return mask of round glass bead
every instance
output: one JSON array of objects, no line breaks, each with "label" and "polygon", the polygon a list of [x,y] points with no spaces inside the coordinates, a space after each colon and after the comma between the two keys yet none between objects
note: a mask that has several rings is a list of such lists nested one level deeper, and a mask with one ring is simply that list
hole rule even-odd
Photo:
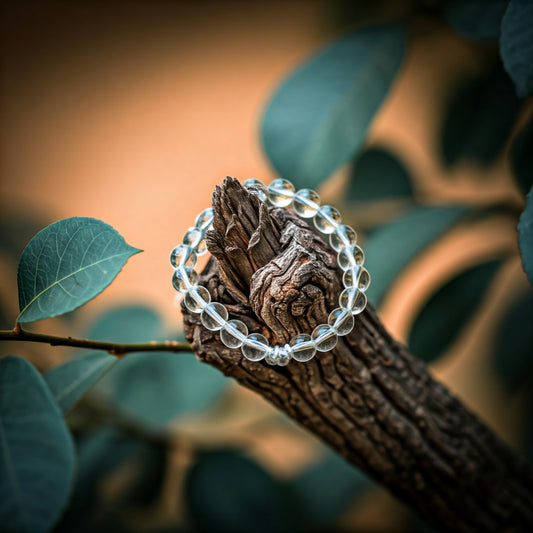
[{"label": "round glass bead", "polygon": [[349,245],[349,246],[342,248],[337,257],[337,261],[342,270],[346,270],[351,269],[357,266],[361,266],[364,262],[365,257],[363,250],[359,246],[355,245]]},{"label": "round glass bead", "polygon": [[331,312],[328,319],[328,324],[333,327],[339,336],[345,336],[353,330],[354,324],[354,318],[351,312],[346,309],[341,308],[337,308]]},{"label": "round glass bead", "polygon": [[172,284],[175,290],[182,293],[186,293],[191,287],[198,284],[199,278],[198,274],[195,270],[191,268],[179,267],[174,272],[172,278]]},{"label": "round glass bead", "polygon": [[281,207],[285,207],[291,204],[294,197],[294,193],[295,189],[293,184],[287,180],[281,178],[275,180],[267,187],[268,197],[270,201],[274,206]]},{"label": "round glass bead", "polygon": [[280,366],[285,366],[289,363],[291,358],[290,348],[287,344],[283,347],[280,347],[279,357],[278,364]]},{"label": "round glass bead", "polygon": [[265,357],[265,362],[266,362],[270,365],[277,365],[279,360],[279,346],[274,346],[276,347],[269,347],[268,351]]},{"label": "round glass bead", "polygon": [[246,338],[248,334],[248,329],[246,325],[242,321],[238,320],[229,320],[225,325],[220,332],[220,338],[224,345],[230,348],[237,348],[241,347]]},{"label": "round glass bead", "polygon": [[370,284],[370,276],[368,272],[364,267],[360,266],[356,266],[356,267],[349,269],[344,272],[343,279],[343,283],[346,288],[355,287],[364,292]]},{"label": "round glass bead", "polygon": [[257,196],[261,201],[266,202],[267,200],[266,188],[264,184],[260,180],[254,179],[247,179],[243,184],[244,187],[250,190],[250,192]]},{"label": "round glass bead", "polygon": [[300,362],[306,362],[310,360],[314,357],[316,353],[316,349],[315,345],[311,336],[307,334],[299,334],[291,339],[289,344],[292,358]]},{"label": "round glass bead", "polygon": [[339,297],[339,303],[340,307],[348,310],[354,315],[361,313],[365,308],[367,303],[367,299],[365,293],[356,288],[352,287],[344,290]]},{"label": "round glass bead", "polygon": [[339,225],[335,230],[330,236],[329,241],[331,246],[334,250],[338,252],[344,247],[357,243],[357,235],[354,229],[349,226],[345,225]]},{"label": "round glass bead", "polygon": [[269,346],[268,341],[264,335],[256,333],[251,333],[253,334],[248,335],[245,340],[241,347],[241,351],[245,358],[252,361],[260,361],[266,356],[269,351]]},{"label": "round glass bead", "polygon": [[313,220],[315,227],[320,231],[325,234],[329,234],[333,233],[341,221],[341,216],[338,210],[331,206],[327,205],[319,208]]},{"label": "round glass bead", "polygon": [[323,324],[316,327],[313,331],[311,336],[318,351],[325,352],[329,351],[335,347],[337,343],[338,339],[337,333],[334,328],[327,324]]},{"label": "round glass bead", "polygon": [[190,228],[185,235],[183,239],[183,243],[190,246],[194,248],[197,255],[203,255],[207,250],[206,242],[205,240],[203,231],[195,227],[196,228]]},{"label": "round glass bead", "polygon": [[228,312],[225,306],[217,302],[212,302],[205,306],[201,313],[200,318],[203,325],[208,329],[212,331],[217,331],[223,328],[226,323],[228,316]]},{"label": "round glass bead", "polygon": [[320,206],[320,197],[314,190],[308,189],[302,189],[295,194],[293,208],[298,215],[303,218],[310,218],[315,216]]},{"label": "round glass bead", "polygon": [[211,299],[210,293],[205,287],[198,285],[194,285],[185,293],[184,302],[187,309],[193,313],[201,313],[204,308],[210,303]]},{"label": "round glass bead", "polygon": [[214,215],[212,208],[207,208],[198,215],[195,221],[195,227],[203,231],[204,232],[211,229],[213,221]]},{"label": "round glass bead", "polygon": [[182,244],[175,247],[172,251],[170,257],[170,262],[173,267],[177,268],[181,266],[188,267],[194,267],[197,262],[197,256],[192,246]]}]

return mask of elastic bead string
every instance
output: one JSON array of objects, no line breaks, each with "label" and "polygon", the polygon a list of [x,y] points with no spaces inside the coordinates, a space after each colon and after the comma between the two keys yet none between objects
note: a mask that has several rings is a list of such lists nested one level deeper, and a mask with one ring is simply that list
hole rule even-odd
[{"label": "elastic bead string", "polygon": [[341,216],[338,210],[331,206],[321,206],[319,194],[310,189],[302,189],[296,192],[293,184],[286,179],[276,179],[267,188],[260,180],[252,179],[244,182],[243,186],[263,201],[277,207],[290,207],[301,218],[312,219],[315,227],[323,234],[329,236],[329,244],[337,254],[337,261],[343,272],[343,290],[339,297],[339,307],[330,312],[327,324],[318,325],[311,334],[298,334],[288,344],[271,346],[264,335],[257,333],[249,333],[246,324],[239,320],[228,320],[228,311],[223,304],[211,301],[209,290],[199,284],[199,276],[195,269],[198,257],[207,252],[205,233],[213,227],[213,208],[208,208],[198,215],[193,226],[186,232],[182,243],[172,249],[170,260],[173,269],[172,284],[176,291],[184,295],[184,304],[190,312],[199,314],[202,325],[212,331],[220,331],[220,338],[224,345],[232,349],[240,348],[243,356],[252,361],[266,360],[267,364],[285,366],[292,359],[301,362],[310,361],[318,352],[327,352],[335,347],[339,337],[349,334],[354,326],[354,316],[362,312],[368,303],[365,292],[370,283],[370,275],[364,267],[364,252],[357,244],[357,235],[354,229],[341,223]]}]

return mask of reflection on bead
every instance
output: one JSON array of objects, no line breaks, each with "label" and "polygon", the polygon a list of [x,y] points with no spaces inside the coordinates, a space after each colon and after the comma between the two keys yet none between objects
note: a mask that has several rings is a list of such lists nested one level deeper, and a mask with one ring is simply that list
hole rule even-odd
[{"label": "reflection on bead", "polygon": [[308,189],[302,189],[295,194],[293,208],[298,215],[303,218],[310,218],[315,216],[320,206],[320,197],[314,190]]},{"label": "reflection on bead", "polygon": [[192,286],[185,294],[184,301],[186,308],[193,313],[201,313],[202,311],[211,300],[210,292],[204,287],[199,285]]},{"label": "reflection on bead", "polygon": [[349,310],[354,315],[361,313],[364,309],[366,307],[367,301],[366,295],[361,291],[356,288],[352,287],[344,290],[341,294],[339,298],[339,305],[343,308]]},{"label": "reflection on bead", "polygon": [[328,320],[328,324],[333,327],[339,336],[345,336],[353,330],[354,324],[354,319],[352,313],[346,309],[342,308],[337,308],[329,314]]},{"label": "reflection on bead", "polygon": [[327,324],[323,324],[316,327],[313,331],[311,335],[317,350],[322,352],[326,352],[332,349],[336,346],[338,339],[337,333],[334,328]]},{"label": "reflection on bead", "polygon": [[357,235],[354,229],[349,226],[345,225],[339,225],[335,230],[330,236],[329,241],[331,246],[334,250],[338,252],[344,247],[357,243]]},{"label": "reflection on bead", "polygon": [[313,341],[311,336],[307,334],[299,334],[291,339],[290,344],[289,342],[292,358],[300,362],[305,362],[311,360],[315,356],[316,352],[316,348]]},{"label": "reflection on bead", "polygon": [[343,283],[346,288],[355,287],[364,292],[370,284],[370,276],[368,272],[365,268],[360,266],[356,266],[356,267],[349,269],[344,272],[343,279]]},{"label": "reflection on bead", "polygon": [[205,306],[201,313],[200,318],[203,325],[208,329],[212,331],[217,331],[221,329],[225,324],[228,317],[228,312],[225,306],[217,302],[212,302]]},{"label": "reflection on bead", "polygon": [[317,213],[313,220],[315,227],[320,231],[325,234],[331,234],[341,222],[341,216],[338,210],[331,206],[327,205],[319,208]]},{"label": "reflection on bead", "polygon": [[175,289],[179,292],[184,293],[190,288],[194,285],[198,285],[199,277],[195,270],[191,268],[179,267],[174,272],[172,278],[172,284]]},{"label": "reflection on bead", "polygon": [[338,255],[337,261],[339,265],[343,270],[347,270],[363,264],[364,262],[364,252],[359,246],[355,245],[349,245],[348,247],[342,248]]},{"label": "reflection on bead", "polygon": [[195,250],[197,255],[201,255],[205,253],[207,249],[203,231],[197,228],[190,228],[183,238],[183,243],[192,246]]},{"label": "reflection on bead", "polygon": [[266,202],[267,200],[266,188],[264,184],[260,180],[254,179],[248,179],[242,184],[245,188],[249,189],[249,191],[258,197],[261,201]]},{"label": "reflection on bead", "polygon": [[205,234],[205,232],[212,228],[213,219],[214,217],[214,213],[212,208],[207,208],[199,214],[195,221],[195,228],[202,230]]},{"label": "reflection on bead", "polygon": [[267,191],[269,200],[274,206],[281,207],[285,207],[291,204],[294,197],[294,193],[295,189],[293,184],[287,180],[281,178],[275,180],[267,187]]},{"label": "reflection on bead", "polygon": [[269,350],[269,346],[268,341],[264,335],[256,333],[251,333],[253,334],[248,335],[241,347],[241,351],[244,357],[252,361],[259,361],[263,359],[267,354]]},{"label": "reflection on bead", "polygon": [[248,334],[248,329],[246,325],[242,321],[238,320],[229,320],[225,325],[220,332],[220,337],[225,346],[232,348],[237,348],[241,347],[246,338]]},{"label": "reflection on bead", "polygon": [[170,258],[171,265],[175,268],[182,266],[187,267],[195,267],[197,260],[197,256],[195,252],[193,247],[188,245],[183,244],[177,246],[173,249],[171,253]]}]

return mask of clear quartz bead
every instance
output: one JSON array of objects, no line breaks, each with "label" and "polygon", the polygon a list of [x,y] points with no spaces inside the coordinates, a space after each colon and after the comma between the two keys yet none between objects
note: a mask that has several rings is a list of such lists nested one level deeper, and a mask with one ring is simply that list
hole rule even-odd
[{"label": "clear quartz bead", "polygon": [[223,304],[216,302],[212,302],[205,306],[201,313],[200,318],[203,325],[208,329],[212,331],[217,331],[221,329],[225,326],[228,316],[228,312],[226,308]]},{"label": "clear quartz bead", "polygon": [[270,365],[277,365],[280,359],[279,350],[279,346],[273,346],[275,347],[270,347],[265,357],[265,362]]},{"label": "clear quartz bead", "polygon": [[287,343],[284,347],[280,347],[280,351],[279,353],[280,355],[278,363],[279,366],[286,366],[290,362],[291,356],[290,348],[288,344]]},{"label": "clear quartz bead", "polygon": [[295,194],[293,208],[298,215],[303,218],[310,218],[315,216],[320,206],[320,197],[314,190],[308,189],[302,189]]},{"label": "clear quartz bead", "polygon": [[287,180],[281,178],[273,181],[267,188],[269,201],[273,205],[279,207],[285,207],[291,204],[294,198],[295,189],[293,184]]},{"label": "clear quartz bead", "polygon": [[211,302],[211,297],[209,291],[204,287],[200,285],[194,285],[185,293],[184,302],[187,309],[193,313],[201,313],[206,306]]},{"label": "clear quartz bead", "polygon": [[333,233],[341,221],[341,216],[338,210],[331,206],[327,205],[319,208],[313,220],[315,227],[320,231],[325,234],[329,234]]},{"label": "clear quartz bead", "polygon": [[367,299],[365,293],[361,291],[354,287],[350,287],[352,288],[347,288],[340,294],[339,299],[339,303],[340,307],[348,310],[354,315],[361,313],[365,308],[367,303]]},{"label": "clear quartz bead", "polygon": [[335,251],[339,252],[343,248],[352,244],[356,244],[357,240],[357,235],[355,231],[352,227],[345,225],[338,225],[333,233],[331,233],[329,241],[331,246]]},{"label": "clear quartz bead", "polygon": [[207,208],[198,215],[195,221],[195,227],[205,233],[207,231],[212,228],[213,219],[214,217],[214,213],[212,208]]},{"label": "clear quartz bead", "polygon": [[316,347],[311,336],[307,334],[299,334],[291,339],[289,344],[291,353],[294,360],[301,362],[306,362],[310,360],[315,356],[316,352]]},{"label": "clear quartz bead", "polygon": [[190,268],[182,267],[178,267],[174,272],[172,278],[172,282],[173,286],[178,292],[185,293],[193,286],[198,284],[199,278],[198,274],[194,269]]},{"label": "clear quartz bead", "polygon": [[170,261],[171,265],[175,268],[181,267],[194,267],[197,262],[197,256],[193,247],[185,244],[182,244],[175,247],[172,251],[170,255]]},{"label": "clear quartz bead", "polygon": [[256,179],[248,179],[242,184],[245,188],[249,189],[249,191],[257,196],[261,201],[266,202],[267,200],[266,188],[264,184],[260,180]]},{"label": "clear quartz bead", "polygon": [[224,345],[230,348],[237,348],[241,347],[245,340],[248,334],[248,329],[246,325],[242,321],[238,320],[229,320],[225,325],[220,332],[220,338]]},{"label": "clear quartz bead", "polygon": [[326,352],[332,349],[336,346],[338,339],[337,333],[334,328],[327,324],[323,324],[318,326],[313,330],[312,335],[313,340],[317,350],[322,352]]},{"label": "clear quartz bead", "polygon": [[349,269],[344,272],[343,279],[344,288],[355,287],[364,292],[369,287],[370,283],[370,276],[368,272],[364,267],[360,266],[356,266],[356,267]]},{"label": "clear quartz bead", "polygon": [[353,330],[354,324],[354,318],[352,314],[349,310],[342,308],[337,308],[331,312],[328,318],[328,324],[336,330],[338,336],[344,336],[348,334]]},{"label": "clear quartz bead", "polygon": [[245,358],[252,361],[258,361],[262,360],[266,356],[269,351],[269,345],[268,341],[264,335],[256,333],[252,333],[247,336],[244,342],[241,347],[241,351]]},{"label": "clear quartz bead", "polygon": [[351,269],[357,266],[361,266],[364,262],[365,257],[363,250],[359,246],[355,245],[349,245],[349,246],[342,248],[338,254],[337,261],[342,270],[346,270]]},{"label": "clear quartz bead", "polygon": [[196,227],[188,230],[183,239],[183,243],[192,247],[195,249],[196,255],[200,255],[204,254],[207,250],[206,242],[204,236],[204,232]]}]

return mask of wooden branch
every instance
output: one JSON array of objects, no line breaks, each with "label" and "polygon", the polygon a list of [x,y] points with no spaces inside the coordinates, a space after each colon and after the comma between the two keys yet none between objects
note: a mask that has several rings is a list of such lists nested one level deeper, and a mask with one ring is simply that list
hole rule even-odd
[{"label": "wooden branch", "polygon": [[[443,531],[533,531],[533,467],[502,442],[472,413],[441,384],[433,379],[422,362],[388,334],[370,305],[356,319],[355,331],[341,339],[334,351],[319,354],[309,363],[290,362],[285,368],[247,361],[238,350],[229,349],[221,343],[218,333],[209,331],[200,324],[199,316],[190,313],[183,307],[186,335],[198,357],[264,397],[327,443],[335,450],[418,512],[427,522]],[[250,331],[263,333],[273,343],[286,343],[295,333],[311,332],[315,325],[326,322],[329,311],[336,307],[341,284],[334,253],[308,224],[287,210],[268,207],[239,185],[239,181],[229,178],[213,194],[213,206],[215,211],[214,230],[208,233],[208,247],[213,256],[201,276],[201,281],[209,290],[214,300],[224,303],[231,316],[246,323]]]}]

